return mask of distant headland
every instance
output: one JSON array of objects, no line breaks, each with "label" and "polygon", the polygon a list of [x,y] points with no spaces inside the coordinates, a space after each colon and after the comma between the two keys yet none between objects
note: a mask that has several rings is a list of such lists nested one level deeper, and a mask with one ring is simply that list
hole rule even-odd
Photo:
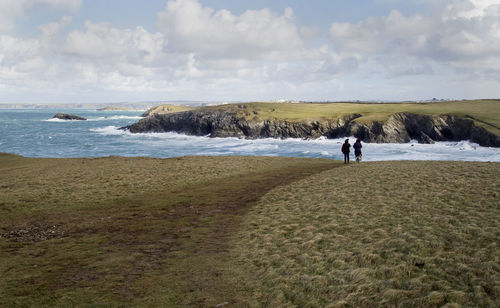
[{"label": "distant headland", "polygon": [[500,147],[500,100],[464,100],[462,101],[440,101],[421,103],[340,103],[267,103],[263,102],[226,104],[214,106],[190,107],[182,108],[165,105],[153,107],[145,113],[147,117],[132,125],[122,128],[134,133],[157,132],[176,132],[193,135],[216,137],[235,137],[251,139],[262,138],[299,138],[312,139],[321,137],[336,138],[355,136],[366,142],[385,143],[405,143],[415,139],[422,143],[433,143],[437,141],[454,141],[469,140],[483,146]]}]

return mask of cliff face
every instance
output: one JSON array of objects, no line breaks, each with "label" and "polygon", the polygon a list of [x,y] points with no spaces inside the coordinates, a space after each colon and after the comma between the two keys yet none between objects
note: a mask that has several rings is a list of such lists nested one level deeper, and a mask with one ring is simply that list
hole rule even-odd
[{"label": "cliff face", "polygon": [[347,136],[359,137],[363,142],[388,143],[403,143],[415,139],[422,143],[432,143],[436,141],[451,141],[470,140],[484,146],[500,147],[500,138],[481,127],[476,126],[472,120],[448,115],[434,117],[423,115],[403,113],[394,114],[385,122],[372,122],[368,124],[360,124],[355,121],[362,115],[352,114],[336,120],[325,120],[294,122],[279,120],[263,120],[256,117],[249,119],[238,116],[234,113],[221,110],[205,110],[201,109],[171,114],[155,114],[132,125],[124,128],[133,133],[152,132],[167,132],[172,131],[192,135],[207,135],[211,137],[234,137],[254,139],[259,138],[317,138],[323,136],[330,138],[339,138]]},{"label": "cliff face", "polygon": [[500,138],[494,134],[481,127],[475,125],[471,119],[463,118],[455,116],[445,115],[433,117],[425,115],[400,113],[392,115],[385,123],[378,122],[374,122],[368,125],[353,124],[350,131],[353,136],[359,137],[363,140],[373,142],[379,142],[404,143],[414,139],[421,143],[433,143],[436,141],[453,141],[470,140],[483,146],[487,146],[500,147]]}]

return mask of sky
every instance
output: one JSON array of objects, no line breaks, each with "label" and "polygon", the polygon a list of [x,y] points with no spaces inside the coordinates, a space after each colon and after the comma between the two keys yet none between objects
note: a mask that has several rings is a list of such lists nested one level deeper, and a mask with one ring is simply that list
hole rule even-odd
[{"label": "sky", "polygon": [[255,0],[251,1],[233,0],[0,0],[0,103],[84,103],[191,100],[196,101],[250,101],[289,100],[312,101],[373,100],[382,101],[445,99],[500,98],[500,0]]}]

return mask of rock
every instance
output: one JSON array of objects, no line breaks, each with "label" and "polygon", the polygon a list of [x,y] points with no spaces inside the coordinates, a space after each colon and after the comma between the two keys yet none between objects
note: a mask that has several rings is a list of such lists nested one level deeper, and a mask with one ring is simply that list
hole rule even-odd
[{"label": "rock", "polygon": [[251,118],[247,115],[243,116],[236,111],[215,109],[196,109],[188,111],[165,114],[154,114],[132,125],[121,128],[127,129],[132,133],[155,132],[166,132],[173,131],[190,135],[217,137],[234,137],[251,139],[262,138],[297,138],[312,139],[324,136],[328,138],[339,138],[354,136],[365,142],[386,143],[406,143],[413,139],[421,143],[433,143],[437,141],[453,141],[470,140],[484,146],[500,147],[500,141],[499,137],[483,128],[478,126],[470,119],[447,115],[433,117],[426,115],[403,113],[392,114],[385,122],[377,121],[361,124],[356,122],[361,114],[351,114],[335,120],[308,120],[296,122],[276,119],[270,120],[262,120],[255,115]]},{"label": "rock", "polygon": [[87,120],[87,119],[73,114],[59,113],[58,113],[52,117],[55,118],[63,120]]}]

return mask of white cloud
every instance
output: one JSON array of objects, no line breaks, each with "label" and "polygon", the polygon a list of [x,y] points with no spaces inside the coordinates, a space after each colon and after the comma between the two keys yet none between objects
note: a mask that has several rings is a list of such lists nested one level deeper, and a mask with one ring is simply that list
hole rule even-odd
[{"label": "white cloud", "polygon": [[60,22],[52,22],[47,24],[41,25],[38,28],[42,34],[42,37],[47,38],[53,37],[54,36],[58,34],[59,32],[70,24],[72,20],[72,16],[64,16],[61,20]]},{"label": "white cloud", "polygon": [[347,23],[332,23],[330,30],[330,37],[335,49],[342,53],[354,53],[365,59],[378,59],[380,64],[386,67],[390,75],[392,69],[396,76],[404,73],[413,74],[430,73],[432,64],[447,65],[458,68],[477,71],[477,59],[486,59],[491,68],[496,68],[500,74],[500,0],[485,1],[471,0],[455,0],[432,15],[420,15],[404,16],[397,11],[392,11],[388,16],[376,18],[370,18],[357,24]]},{"label": "white cloud", "polygon": [[14,29],[16,20],[21,17],[24,16],[27,11],[34,9],[41,6],[47,6],[53,8],[64,10],[68,10],[74,12],[78,10],[81,6],[83,0],[0,0],[0,32],[8,32]]},{"label": "white cloud", "polygon": [[490,16],[498,16],[500,12],[500,0],[453,0],[445,6],[445,11],[443,17],[447,19],[467,18],[468,19],[479,17]]},{"label": "white cloud", "polygon": [[[122,99],[180,98],[185,99],[225,99],[232,100],[287,98],[292,99],[366,99],[423,98],[427,98],[427,91],[422,91],[422,87],[433,88],[429,97],[439,97],[440,88],[462,94],[473,93],[474,82],[479,81],[484,85],[500,84],[500,28],[499,0],[490,1],[468,0],[413,0],[436,8],[433,13],[405,15],[394,10],[386,16],[368,18],[358,23],[334,22],[329,29],[321,29],[314,25],[300,25],[290,8],[277,13],[268,9],[248,10],[238,14],[225,10],[215,10],[201,4],[200,0],[170,0],[162,11],[157,14],[158,32],[153,32],[142,26],[118,27],[108,22],[85,21],[82,27],[73,22],[73,18],[62,14],[79,9],[82,1],[46,0],[30,0],[8,1],[0,0],[0,17],[6,15],[7,19],[0,18],[0,29],[12,29],[20,16],[32,14],[36,8],[46,6],[61,10],[61,19],[38,26],[39,37],[17,37],[10,33],[0,33],[0,99],[20,93],[41,93],[45,91],[68,98],[72,94],[81,99],[109,94],[111,100]],[[486,85],[476,89],[487,90]],[[468,85],[462,89],[459,84]]]},{"label": "white cloud", "polygon": [[318,38],[321,34],[321,30],[318,27],[314,26],[302,26],[300,29],[300,35],[305,39],[309,40]]},{"label": "white cloud", "polygon": [[264,58],[279,50],[281,56],[285,51],[297,49],[302,47],[302,40],[294,22],[293,9],[287,8],[282,15],[277,15],[268,9],[256,10],[248,10],[240,15],[236,15],[226,10],[215,11],[209,7],[204,7],[196,0],[176,0],[168,2],[166,8],[158,14],[158,26],[169,39],[169,48],[174,51],[199,53],[216,57],[225,57]]},{"label": "white cloud", "polygon": [[21,80],[25,78],[29,78],[33,72],[40,71],[44,62],[43,58],[40,54],[40,44],[38,40],[18,38],[6,35],[0,35],[0,81],[9,82],[17,80]]},{"label": "white cloud", "polygon": [[[41,35],[35,39],[21,39],[6,35],[0,36],[0,84],[9,83],[42,91],[48,84],[58,84],[52,90],[67,88],[74,92],[79,88],[98,93],[104,91],[174,93],[182,93],[192,98],[196,95],[210,96],[210,91],[235,99],[242,94],[271,93],[277,88],[294,94],[293,87],[304,89],[305,85],[316,81],[329,85],[334,75],[356,65],[355,57],[341,55],[326,46],[318,47],[309,47],[304,40],[313,40],[321,33],[315,26],[297,28],[293,9],[285,9],[281,15],[267,9],[246,11],[239,15],[223,10],[217,11],[203,6],[196,0],[168,1],[166,8],[158,14],[158,25],[161,32],[152,33],[141,26],[130,28],[118,28],[107,22],[98,23],[86,21],[83,28],[61,31],[72,26],[72,17],[66,16],[57,21],[38,26]],[[53,1],[52,5],[62,5],[63,1]],[[247,93],[245,89],[254,89]]]},{"label": "white cloud", "polygon": [[116,58],[134,63],[140,63],[147,65],[155,62],[161,57],[165,41],[163,34],[159,33],[151,33],[139,26],[134,29],[119,29],[114,27],[108,23],[94,23],[87,21],[85,24],[85,31],[75,30],[68,34],[63,47],[64,52],[79,58],[86,58],[103,59]]}]

